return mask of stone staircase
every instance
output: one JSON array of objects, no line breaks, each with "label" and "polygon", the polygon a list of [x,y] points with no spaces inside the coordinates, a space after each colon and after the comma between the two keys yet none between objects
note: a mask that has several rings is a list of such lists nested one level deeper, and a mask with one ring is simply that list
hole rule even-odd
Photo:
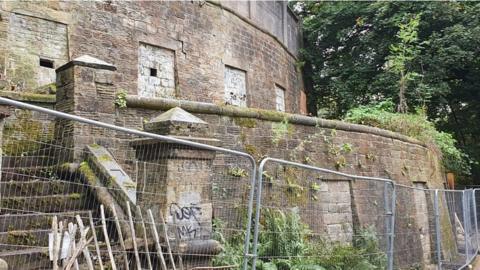
[{"label": "stone staircase", "polygon": [[95,215],[94,209],[98,208],[98,204],[86,186],[74,175],[67,173],[62,173],[50,166],[51,162],[50,158],[42,156],[27,156],[23,157],[3,157],[0,187],[0,258],[6,261],[9,265],[9,269],[51,269],[51,264],[48,257],[48,235],[50,231],[52,218],[56,215],[59,221],[73,221],[76,215],[81,216],[85,224],[89,224],[88,218],[89,210]]}]

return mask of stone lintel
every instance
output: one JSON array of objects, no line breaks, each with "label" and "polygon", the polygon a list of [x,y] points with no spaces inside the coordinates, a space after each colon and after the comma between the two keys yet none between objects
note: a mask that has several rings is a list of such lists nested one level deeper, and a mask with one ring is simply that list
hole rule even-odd
[{"label": "stone lintel", "polygon": [[115,71],[116,67],[112,64],[106,62],[91,56],[87,55],[83,55],[83,56],[78,57],[58,68],[56,70],[57,73],[61,71],[65,70],[73,66],[80,66],[89,67],[97,69],[101,69]]}]

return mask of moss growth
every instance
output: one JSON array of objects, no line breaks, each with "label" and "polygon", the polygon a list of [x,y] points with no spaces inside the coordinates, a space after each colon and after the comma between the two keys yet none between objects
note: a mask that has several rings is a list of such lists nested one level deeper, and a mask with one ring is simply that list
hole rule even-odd
[{"label": "moss growth", "polygon": [[256,124],[256,120],[253,118],[245,118],[235,117],[234,120],[235,124],[241,127],[250,128],[255,128],[257,123]]},{"label": "moss growth", "polygon": [[91,144],[90,147],[94,149],[97,149],[101,147],[100,145],[96,144]]},{"label": "moss growth", "polygon": [[34,102],[43,103],[55,103],[56,101],[56,95],[54,94],[43,94],[28,92],[22,92],[4,91],[0,91],[0,96],[9,98],[20,101]]},{"label": "moss growth", "polygon": [[44,144],[42,143],[53,139],[54,122],[46,124],[34,119],[31,111],[23,110],[19,110],[15,113],[17,120],[6,123],[4,129],[3,151],[5,155],[18,156],[24,153],[33,152],[42,148]]},{"label": "moss growth", "polygon": [[110,178],[106,178],[105,183],[106,187],[111,188],[112,188],[115,181],[116,181],[115,177],[108,177]]},{"label": "moss growth", "polygon": [[44,85],[43,85],[36,88],[33,92],[36,94],[55,94],[57,90],[56,83],[52,83]]},{"label": "moss growth", "polygon": [[246,144],[245,147],[245,151],[249,154],[253,156],[256,156],[258,153],[257,149],[254,145],[248,144]]},{"label": "moss growth", "polygon": [[260,118],[268,120],[279,121],[287,119],[287,114],[286,113],[272,110],[251,109],[250,109],[258,114]]},{"label": "moss growth", "polygon": [[104,154],[100,156],[99,155],[98,160],[101,162],[112,161],[112,159],[108,154]]},{"label": "moss growth", "polygon": [[123,186],[128,189],[135,189],[136,187],[136,183],[132,182],[128,181],[130,182],[127,182],[123,183]]},{"label": "moss growth", "polygon": [[97,184],[97,178],[94,172],[90,167],[88,163],[89,162],[84,161],[80,163],[79,170],[83,175],[88,184],[94,186]]},{"label": "moss growth", "polygon": [[8,232],[7,240],[8,244],[33,246],[37,244],[38,240],[35,235],[30,232],[20,231],[12,231]]},{"label": "moss growth", "polygon": [[247,138],[245,133],[242,131],[241,130],[240,137],[240,141],[243,143],[245,143]]},{"label": "moss growth", "polygon": [[82,194],[78,193],[72,193],[68,195],[69,198],[77,200],[82,198]]}]

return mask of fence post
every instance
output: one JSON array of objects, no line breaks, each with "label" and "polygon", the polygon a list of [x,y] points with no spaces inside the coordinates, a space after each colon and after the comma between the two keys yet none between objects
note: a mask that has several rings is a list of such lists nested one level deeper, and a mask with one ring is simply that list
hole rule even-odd
[{"label": "fence post", "polygon": [[435,189],[434,194],[434,208],[435,220],[436,240],[436,249],[438,264],[438,270],[442,270],[441,255],[441,240],[440,221],[439,206],[438,189]]},{"label": "fence post", "polygon": [[466,262],[464,263],[468,263],[469,259],[468,242],[468,233],[467,214],[467,195],[466,190],[463,190],[462,193],[462,207],[463,219],[464,235]]},{"label": "fence post", "polygon": [[[254,199],[256,187],[256,182],[257,174],[256,176],[257,171],[256,162],[254,158],[253,157],[250,159],[252,164],[251,181],[251,187],[249,195],[248,208],[247,212],[248,210],[247,216],[248,214],[248,220],[246,229],[246,233],[244,241],[243,265],[243,270],[247,270],[248,268],[248,259],[251,254],[249,253],[250,239],[251,231],[252,227],[253,209]],[[254,255],[255,257],[256,255],[256,249]],[[257,226],[256,224],[253,225]]]},{"label": "fence post", "polygon": [[[395,186],[393,182],[385,182],[384,187],[384,199],[385,215],[385,219],[387,239],[387,270],[393,270],[393,261],[394,239],[395,211],[396,195],[395,190]],[[391,185],[392,191],[391,198],[388,198],[389,190],[389,185]]]},{"label": "fence post", "polygon": [[[256,265],[258,254],[258,245],[259,229],[259,225],[261,210],[262,193],[263,171],[265,164],[269,159],[268,157],[263,159],[260,163],[258,167],[258,172],[257,176],[258,180],[256,184],[257,184],[257,190],[255,220],[254,226],[253,245],[253,255],[252,253],[253,258],[252,265],[251,269],[254,270],[256,269]],[[246,270],[246,265],[244,265],[244,270]]]},{"label": "fence post", "polygon": [[473,196],[472,194],[473,206],[474,219],[475,225],[475,235],[476,247],[477,253],[480,248],[479,246],[478,229],[477,211],[476,198],[476,189],[473,189]]}]

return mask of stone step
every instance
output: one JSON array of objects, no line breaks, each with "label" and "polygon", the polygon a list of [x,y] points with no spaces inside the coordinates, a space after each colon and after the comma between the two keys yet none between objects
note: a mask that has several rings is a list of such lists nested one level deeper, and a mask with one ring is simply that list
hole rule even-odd
[{"label": "stone step", "polygon": [[83,185],[66,181],[60,180],[51,180],[35,179],[37,180],[23,181],[18,181],[0,182],[0,193],[1,197],[31,196],[53,195],[58,194],[78,193],[82,194],[86,192],[86,187]]},{"label": "stone step", "polygon": [[3,156],[2,159],[2,169],[5,168],[13,168],[36,167],[41,167],[57,165],[57,160],[56,162],[55,157],[49,156]]},{"label": "stone step", "polygon": [[14,270],[30,270],[37,269],[35,270],[46,269],[52,269],[52,266],[48,256],[48,247],[37,247],[35,248],[20,248],[16,250],[11,250],[0,252],[0,258],[6,261],[9,266],[9,269]]},{"label": "stone step", "polygon": [[70,211],[89,209],[91,209],[98,203],[86,193],[71,193],[69,194],[41,196],[23,197],[5,197],[0,200],[0,205],[1,209],[0,214],[34,212],[46,213]]},{"label": "stone step", "polygon": [[40,230],[13,230],[6,232],[0,232],[0,242],[1,244],[0,251],[10,250],[14,250],[18,249],[23,246],[32,247],[44,246],[48,246],[48,235],[51,231],[51,229],[42,229]]},{"label": "stone step", "polygon": [[[88,215],[88,210],[82,210],[80,211],[63,212],[47,213],[36,213],[14,214],[10,214],[0,215],[0,232],[7,232],[13,230],[23,230],[46,229],[51,228],[51,224],[53,216],[57,216],[58,220],[61,221],[67,220],[67,222],[76,222],[75,217],[76,215],[80,215],[85,225],[89,224]],[[91,214],[95,216],[95,212]]]}]

